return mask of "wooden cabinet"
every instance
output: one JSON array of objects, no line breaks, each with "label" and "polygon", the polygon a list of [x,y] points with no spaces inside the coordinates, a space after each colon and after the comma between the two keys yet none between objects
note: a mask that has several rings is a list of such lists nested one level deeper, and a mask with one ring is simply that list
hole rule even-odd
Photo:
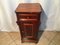
[{"label": "wooden cabinet", "polygon": [[17,7],[15,12],[16,12],[17,19],[17,23],[19,27],[21,35],[21,41],[24,42],[37,42],[37,38],[39,29],[40,22],[41,10],[42,12],[41,5],[38,3],[22,3],[17,6],[19,7]]}]

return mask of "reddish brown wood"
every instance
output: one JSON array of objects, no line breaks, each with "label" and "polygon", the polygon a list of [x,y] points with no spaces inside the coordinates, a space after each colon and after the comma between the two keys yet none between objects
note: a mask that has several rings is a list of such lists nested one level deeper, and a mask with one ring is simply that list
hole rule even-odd
[{"label": "reddish brown wood", "polygon": [[16,12],[31,12],[29,13],[34,12],[41,12],[41,5],[38,3],[32,3],[34,4],[30,3],[22,3],[20,4],[19,4],[16,10]]},{"label": "reddish brown wood", "polygon": [[23,4],[19,4],[15,12],[16,12],[17,19],[17,23],[19,27],[21,35],[21,41],[24,42],[24,41],[29,42],[37,42],[37,36],[39,28],[40,20],[41,10],[42,12],[41,5],[38,3],[21,3]]}]

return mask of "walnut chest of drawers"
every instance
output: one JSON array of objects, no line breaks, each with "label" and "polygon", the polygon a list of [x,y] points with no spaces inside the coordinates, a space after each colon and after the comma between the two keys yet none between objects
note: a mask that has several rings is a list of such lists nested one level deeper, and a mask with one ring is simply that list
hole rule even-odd
[{"label": "walnut chest of drawers", "polygon": [[19,27],[21,36],[21,42],[37,42],[37,38],[39,29],[39,26],[41,22],[40,22],[41,10],[42,12],[41,5],[38,3],[22,3],[17,6],[19,7],[17,7],[15,12],[16,12],[17,19],[17,23]]}]

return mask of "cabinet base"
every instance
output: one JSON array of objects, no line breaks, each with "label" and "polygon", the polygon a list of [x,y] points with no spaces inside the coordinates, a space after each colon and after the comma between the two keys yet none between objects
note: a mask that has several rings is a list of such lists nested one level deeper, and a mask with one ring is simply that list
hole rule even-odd
[{"label": "cabinet base", "polygon": [[36,38],[34,41],[34,39],[25,38],[21,39],[22,44],[23,43],[26,42],[33,43],[37,43],[37,42]]}]

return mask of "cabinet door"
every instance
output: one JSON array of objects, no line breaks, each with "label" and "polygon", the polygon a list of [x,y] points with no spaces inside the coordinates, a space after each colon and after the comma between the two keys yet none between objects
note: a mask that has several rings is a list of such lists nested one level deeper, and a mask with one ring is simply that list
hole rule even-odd
[{"label": "cabinet door", "polygon": [[33,21],[29,23],[27,22],[26,24],[26,22],[22,24],[24,26],[22,26],[24,33],[23,35],[26,37],[31,38],[36,38],[38,30],[38,26],[37,23],[38,25],[37,21]]},{"label": "cabinet door", "polygon": [[31,38],[33,38],[34,37],[33,32],[34,32],[33,29],[33,24],[25,24],[24,22],[23,26],[24,32],[24,37]]},{"label": "cabinet door", "polygon": [[18,26],[19,25],[22,36],[23,37],[31,38],[35,38],[37,36],[38,28],[38,21],[23,21],[19,22]]}]

